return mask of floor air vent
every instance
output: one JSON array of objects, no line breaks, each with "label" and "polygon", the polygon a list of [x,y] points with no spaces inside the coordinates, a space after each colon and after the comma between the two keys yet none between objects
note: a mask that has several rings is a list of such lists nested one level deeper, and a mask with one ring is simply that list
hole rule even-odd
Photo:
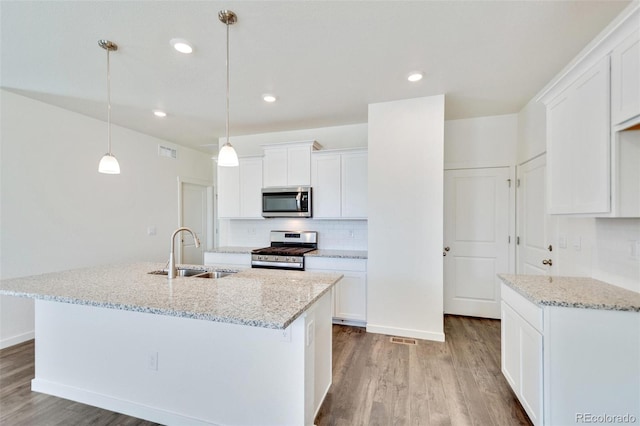
[{"label": "floor air vent", "polygon": [[409,338],[395,337],[391,337],[390,341],[393,343],[400,344],[413,345],[417,345],[417,343],[416,339]]}]

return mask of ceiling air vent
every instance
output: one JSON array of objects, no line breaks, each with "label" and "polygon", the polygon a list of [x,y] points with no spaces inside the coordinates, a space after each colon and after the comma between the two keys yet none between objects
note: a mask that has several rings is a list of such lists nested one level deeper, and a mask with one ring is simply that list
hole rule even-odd
[{"label": "ceiling air vent", "polygon": [[161,145],[158,145],[158,156],[160,157],[164,157],[168,158],[177,159],[177,150],[173,148],[166,147]]}]

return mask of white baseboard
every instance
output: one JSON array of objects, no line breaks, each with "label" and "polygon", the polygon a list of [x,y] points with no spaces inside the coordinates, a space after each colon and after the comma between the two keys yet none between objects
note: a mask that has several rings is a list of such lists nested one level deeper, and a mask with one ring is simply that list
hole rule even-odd
[{"label": "white baseboard", "polygon": [[25,333],[0,340],[0,349],[7,348],[29,340],[34,339],[35,335],[33,330],[29,332]]},{"label": "white baseboard", "polygon": [[193,426],[216,425],[213,423],[168,411],[124,400],[82,389],[40,379],[34,378],[31,383],[31,390],[63,398],[127,415],[167,425]]},{"label": "white baseboard", "polygon": [[405,337],[442,342],[445,342],[445,336],[443,332],[434,332],[421,330],[400,328],[377,325],[368,323],[366,327],[367,332],[382,334],[393,336]]}]

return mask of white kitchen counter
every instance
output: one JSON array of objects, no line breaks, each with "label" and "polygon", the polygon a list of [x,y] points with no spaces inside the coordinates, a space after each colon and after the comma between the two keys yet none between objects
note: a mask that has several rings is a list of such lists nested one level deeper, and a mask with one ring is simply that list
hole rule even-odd
[{"label": "white kitchen counter", "polygon": [[[191,277],[179,277],[169,281],[166,276],[147,274],[151,271],[162,269],[165,265],[153,263],[135,263],[135,264],[103,266],[4,280],[0,281],[0,294],[108,308],[268,328],[284,329],[340,280],[341,275],[321,273],[259,269],[247,269],[220,279],[211,279]],[[205,270],[213,270],[221,268],[197,266]]]}]

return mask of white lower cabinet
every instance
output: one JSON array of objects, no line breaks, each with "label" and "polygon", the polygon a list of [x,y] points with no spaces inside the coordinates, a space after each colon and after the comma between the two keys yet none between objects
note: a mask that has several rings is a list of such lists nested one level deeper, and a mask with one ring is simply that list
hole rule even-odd
[{"label": "white lower cabinet", "polygon": [[521,316],[512,309],[508,304],[502,301],[502,335],[501,339],[502,353],[502,369],[503,373],[531,420],[536,425],[541,424],[542,412],[542,358],[543,354],[542,335]]},{"label": "white lower cabinet", "polygon": [[251,265],[251,253],[233,253],[211,252],[204,252],[204,264],[207,266],[211,266],[228,267],[232,269],[236,267],[247,268]]},{"label": "white lower cabinet", "polygon": [[314,257],[307,257],[305,260],[305,269],[308,271],[337,273],[344,275],[341,281],[337,283],[333,290],[334,294],[333,301],[333,313],[334,323],[362,326],[366,325],[366,294],[367,289],[366,268],[366,259],[336,258]]},{"label": "white lower cabinet", "polygon": [[634,423],[640,421],[640,312],[574,308],[558,306],[538,306],[504,284],[501,288],[502,305],[501,342],[502,372],[533,423],[537,425],[563,425],[587,423]]}]

